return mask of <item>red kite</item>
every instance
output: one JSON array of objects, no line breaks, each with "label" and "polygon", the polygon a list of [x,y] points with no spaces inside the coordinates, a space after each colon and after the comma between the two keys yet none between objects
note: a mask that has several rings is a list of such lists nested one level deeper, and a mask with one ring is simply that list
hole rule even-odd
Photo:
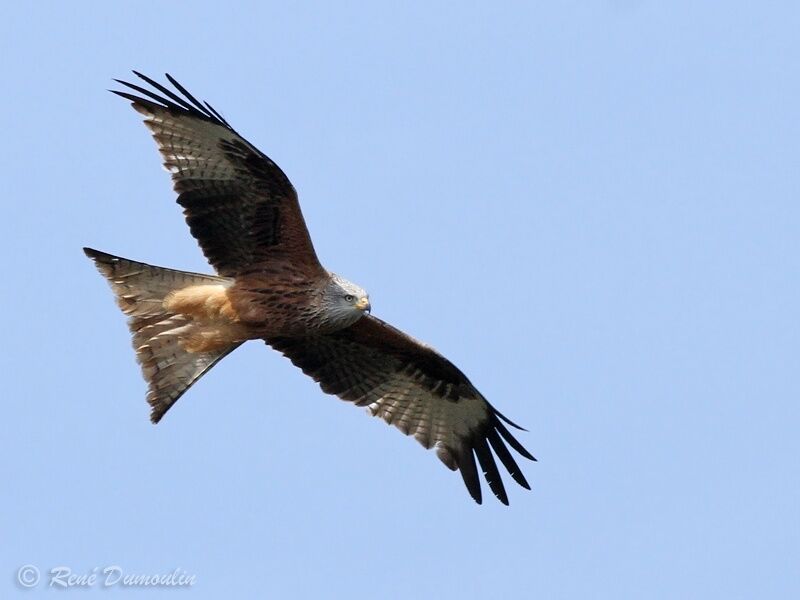
[{"label": "red kite", "polygon": [[491,450],[520,486],[531,489],[506,444],[528,459],[535,460],[503,424],[522,429],[494,409],[458,368],[432,348],[371,315],[369,295],[360,287],[326,270],[317,259],[293,186],[280,167],[241,136],[209,103],[201,103],[168,74],[175,91],[141,74],[133,72],[161,94],[135,84],[116,80],[140,96],[123,90],[113,92],[131,101],[156,141],[190,229],[217,275],[197,274],[143,264],[90,249],[83,249],[110,283],[132,333],[134,349],[149,387],[147,399],[152,408],[151,419],[156,424],[190,386],[229,353],[248,340],[263,340],[318,382],[323,391],[359,405],[431,448],[448,468],[460,471],[470,495],[480,504],[482,499],[475,456],[494,495],[506,505],[509,501]]}]

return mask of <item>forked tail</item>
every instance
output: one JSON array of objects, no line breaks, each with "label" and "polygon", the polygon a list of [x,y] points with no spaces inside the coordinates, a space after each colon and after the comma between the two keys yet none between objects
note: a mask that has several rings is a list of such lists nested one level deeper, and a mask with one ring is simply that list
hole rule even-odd
[{"label": "forked tail", "polygon": [[85,254],[94,261],[98,269],[109,281],[119,306],[128,317],[128,325],[132,335],[134,349],[144,377],[148,384],[147,400],[151,407],[151,420],[156,424],[171,406],[204,374],[220,360],[239,346],[241,342],[209,352],[189,352],[183,347],[182,338],[191,327],[191,318],[184,315],[172,313],[165,309],[164,300],[170,293],[190,286],[205,285],[219,285],[228,281],[223,278],[163,268],[129,260],[84,247]]}]

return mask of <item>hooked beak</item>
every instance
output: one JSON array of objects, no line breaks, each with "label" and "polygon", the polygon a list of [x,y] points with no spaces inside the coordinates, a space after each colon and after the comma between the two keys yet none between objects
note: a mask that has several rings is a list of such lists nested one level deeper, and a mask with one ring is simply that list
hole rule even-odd
[{"label": "hooked beak", "polygon": [[371,312],[371,306],[368,297],[361,297],[355,305],[356,308],[362,311]]}]

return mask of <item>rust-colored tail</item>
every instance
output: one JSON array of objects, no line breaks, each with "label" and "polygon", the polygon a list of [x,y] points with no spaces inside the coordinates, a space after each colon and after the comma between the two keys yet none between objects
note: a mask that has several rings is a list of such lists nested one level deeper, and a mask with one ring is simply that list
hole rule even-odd
[{"label": "rust-colored tail", "polygon": [[187,352],[180,338],[191,326],[190,318],[179,314],[171,313],[164,308],[164,299],[172,292],[189,286],[226,284],[230,281],[224,278],[163,268],[125,259],[89,248],[84,248],[85,254],[94,261],[99,271],[109,282],[121,310],[129,317],[128,324],[133,340],[133,346],[144,377],[148,384],[147,400],[151,406],[151,420],[156,424],[189,387],[226,355],[238,347],[241,343],[235,343],[226,348],[209,352]]}]

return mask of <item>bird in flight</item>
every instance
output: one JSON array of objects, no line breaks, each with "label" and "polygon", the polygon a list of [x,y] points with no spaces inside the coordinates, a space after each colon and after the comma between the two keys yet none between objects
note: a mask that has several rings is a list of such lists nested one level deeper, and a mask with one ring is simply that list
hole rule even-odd
[{"label": "bird in flight", "polygon": [[217,275],[205,275],[144,264],[88,248],[83,250],[110,284],[120,308],[127,316],[136,355],[148,387],[147,400],[151,407],[151,419],[155,424],[202,375],[247,340],[263,340],[320,384],[322,391],[363,407],[431,449],[450,470],[459,470],[471,497],[480,505],[482,497],[476,459],[492,492],[504,505],[509,502],[494,454],[519,486],[531,489],[508,447],[530,460],[536,460],[511,433],[505,424],[522,429],[496,410],[457,367],[432,348],[372,315],[369,296],[363,288],[325,269],[317,257],[292,183],[273,161],[237,133],[208,102],[201,103],[171,76],[166,76],[173,89],[135,71],[142,85],[115,80],[128,90],[113,92],[131,102],[156,141],[191,232]]}]

